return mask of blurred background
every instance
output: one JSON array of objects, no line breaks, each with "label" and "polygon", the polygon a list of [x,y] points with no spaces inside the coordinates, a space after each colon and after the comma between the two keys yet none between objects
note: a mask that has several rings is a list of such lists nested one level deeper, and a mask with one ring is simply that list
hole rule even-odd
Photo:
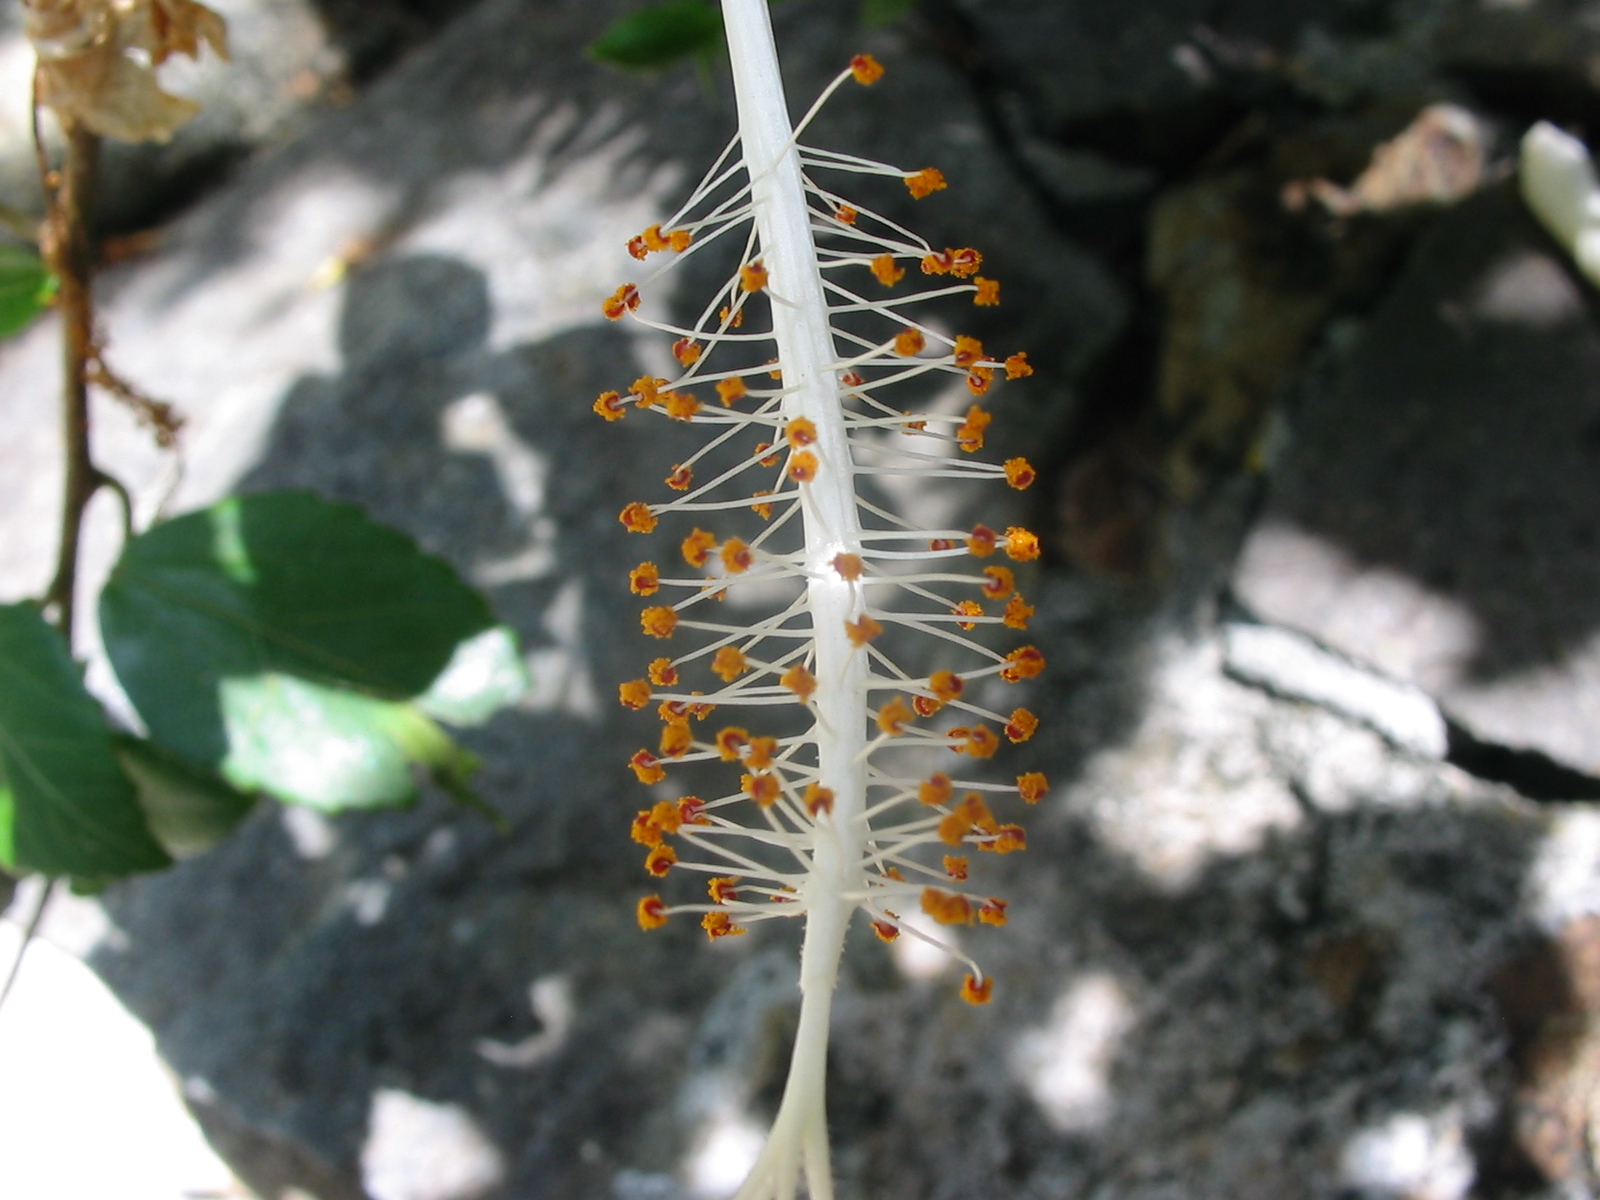
[{"label": "blurred background", "polygon": [[[1534,120],[1600,135],[1600,5],[1587,0],[915,0],[781,0],[772,10],[794,107],[863,50],[889,68],[881,85],[841,94],[814,127],[813,143],[947,175],[947,192],[883,204],[937,246],[978,246],[1006,304],[943,318],[1034,363],[1034,378],[995,392],[991,445],[1036,463],[1041,479],[1008,513],[1042,534],[1046,559],[1023,585],[1051,671],[1029,686],[1045,731],[1007,768],[1051,775],[1025,854],[982,865],[1012,906],[1007,929],[960,934],[1000,983],[987,1008],[962,1005],[954,963],[852,940],[837,1001],[829,1104],[840,1196],[884,1200],[1592,1197],[1600,1177],[1600,296],[1518,198],[1517,142]],[[175,63],[166,80],[206,108],[167,145],[107,145],[102,203],[102,323],[118,370],[186,414],[181,476],[122,408],[96,400],[97,446],[147,515],[286,486],[357,504],[450,561],[518,632],[533,686],[516,706],[463,735],[507,831],[429,791],[410,810],[332,817],[263,800],[231,839],[164,872],[53,900],[0,1022],[0,1192],[20,1200],[261,1196],[262,1200],[719,1200],[740,1181],[775,1107],[794,1018],[796,929],[709,944],[691,927],[641,935],[632,908],[647,883],[626,826],[647,796],[624,767],[654,723],[611,700],[649,657],[624,580],[635,559],[615,512],[670,463],[672,436],[598,421],[591,400],[666,360],[661,339],[602,320],[598,303],[635,270],[626,240],[671,212],[732,133],[731,86],[716,58],[623,73],[585,50],[636,5],[620,0],[223,0],[235,62]],[[0,601],[40,595],[58,532],[57,326],[50,314],[0,348]],[[32,59],[15,5],[0,12],[0,202],[38,211],[26,97]],[[103,494],[90,510],[86,575],[102,580],[120,546],[116,506]],[[695,311],[723,265],[692,259],[671,300]],[[39,892],[25,881],[0,928],[8,963]],[[115,706],[103,663],[89,681]]]}]

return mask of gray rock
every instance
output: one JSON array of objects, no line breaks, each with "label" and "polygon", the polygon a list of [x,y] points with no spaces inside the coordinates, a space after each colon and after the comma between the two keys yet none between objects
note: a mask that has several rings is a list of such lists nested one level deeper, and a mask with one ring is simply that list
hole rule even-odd
[{"label": "gray rock", "polygon": [[1600,714],[1595,635],[1600,625],[1600,559],[1594,551],[1600,490],[1594,466],[1600,418],[1600,334],[1590,293],[1505,187],[1468,201],[1439,220],[1345,359],[1314,377],[1289,419],[1286,445],[1272,470],[1271,495],[1263,519],[1245,546],[1235,580],[1241,600],[1268,621],[1294,627],[1434,696],[1448,715],[1484,741],[1537,749],[1580,771],[1600,775]]}]

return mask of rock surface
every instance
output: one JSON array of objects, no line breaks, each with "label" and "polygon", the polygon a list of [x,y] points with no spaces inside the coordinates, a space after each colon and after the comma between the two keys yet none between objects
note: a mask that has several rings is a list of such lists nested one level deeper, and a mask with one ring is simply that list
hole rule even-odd
[{"label": "rock surface", "polygon": [[[1008,303],[971,332],[1028,350],[1040,374],[999,399],[993,439],[1044,464],[1042,510],[1085,460],[1074,497],[1153,547],[1119,572],[1048,565],[1027,586],[1050,671],[1029,696],[1046,730],[1005,766],[1049,771],[1055,789],[1029,817],[1030,852],[980,864],[1013,920],[959,935],[1000,981],[993,1005],[962,1005],[950,962],[863,935],[848,946],[835,1017],[829,1107],[841,1197],[1198,1200],[1594,1195],[1595,921],[1600,915],[1600,812],[1580,804],[1543,807],[1457,767],[1440,711],[1488,742],[1537,746],[1575,771],[1593,768],[1583,721],[1592,584],[1591,300],[1501,187],[1378,231],[1406,267],[1334,296],[1261,259],[1285,243],[1237,238],[1175,279],[1189,300],[1161,312],[1146,292],[1146,232],[1220,198],[1229,236],[1293,174],[1270,158],[1317,142],[1339,187],[1423,107],[1445,4],[1246,5],[1154,4],[1124,13],[1042,3],[929,4],[907,25],[861,34],[851,2],[776,7],[793,96],[807,96],[854,50],[871,49],[892,72],[872,93],[847,92],[817,124],[815,140],[910,165],[941,164],[952,187],[902,216],[937,243],[980,245]],[[118,367],[189,413],[188,466],[173,504],[200,505],[235,488],[306,487],[363,504],[468,571],[525,639],[537,687],[521,707],[468,736],[509,836],[431,796],[410,812],[334,820],[264,805],[229,842],[164,874],[112,888],[94,966],[152,1031],[209,1136],[245,1181],[269,1200],[712,1200],[730,1194],[773,1112],[793,1025],[796,928],[708,944],[692,927],[641,935],[631,905],[647,884],[625,826],[644,799],[622,762],[651,731],[610,701],[648,655],[621,578],[637,558],[614,513],[676,459],[661,426],[605,426],[587,410],[594,393],[656,366],[665,347],[598,319],[598,301],[635,269],[623,242],[671,206],[727,137],[727,95],[681,70],[646,79],[606,74],[578,53],[623,2],[486,0],[341,111],[327,112],[179,221],[158,253],[107,272],[105,321]],[[1267,280],[1250,303],[1277,358],[1240,419],[1277,421],[1264,476],[1220,455],[1178,506],[1159,468],[1184,437],[1160,421],[1159,347],[1184,346],[1192,376],[1226,385],[1248,339],[1206,340],[1237,280]],[[52,327],[0,349],[0,593],[25,596],[41,587],[52,536]],[[110,405],[98,411],[104,452],[150,513],[171,483],[169,466]],[[1307,631],[1339,655],[1278,628],[1252,644],[1218,598],[1229,588],[1261,617]],[[1348,115],[1331,97],[1381,93],[1405,111]],[[92,526],[97,570],[116,552],[113,513]],[[1117,128],[1150,135],[1121,163],[1105,151]],[[665,301],[687,307],[713,278],[708,263]],[[1218,421],[1215,445],[1249,447],[1260,433]],[[1044,97],[1024,119],[1008,95]],[[1369,319],[1333,316],[1379,297]]]}]

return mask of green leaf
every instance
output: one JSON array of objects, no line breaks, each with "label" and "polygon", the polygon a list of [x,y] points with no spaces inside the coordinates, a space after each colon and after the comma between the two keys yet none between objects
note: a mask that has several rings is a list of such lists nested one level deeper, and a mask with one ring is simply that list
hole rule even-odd
[{"label": "green leaf", "polygon": [[128,543],[101,597],[101,628],[113,667],[155,742],[234,785],[329,810],[405,802],[414,795],[417,773],[434,773],[453,788],[469,774],[470,760],[413,702],[427,696],[441,716],[482,720],[525,687],[510,631],[497,631],[486,603],[445,562],[424,553],[406,536],[373,522],[358,509],[297,492],[238,497],[159,525]]},{"label": "green leaf", "polygon": [[283,800],[325,810],[405,804],[416,796],[418,769],[453,794],[463,789],[478,765],[476,758],[455,744],[436,724],[413,705],[382,700],[280,674],[222,681],[222,707],[232,746],[221,772],[236,786],[268,789]]},{"label": "green leaf", "polygon": [[56,278],[47,270],[39,256],[31,250],[11,244],[0,244],[0,337],[8,337],[24,328],[36,315],[49,305],[55,293]]},{"label": "green leaf", "polygon": [[654,69],[664,67],[692,54],[717,49],[722,37],[722,19],[719,10],[701,0],[669,0],[632,13],[614,22],[589,48],[590,55],[598,61],[627,69]]},{"label": "green leaf", "polygon": [[504,626],[497,626],[459,644],[448,665],[416,704],[424,713],[457,726],[472,726],[484,723],[496,712],[517,700],[527,692],[531,684],[514,631]]},{"label": "green leaf", "polygon": [[217,775],[201,769],[148,740],[120,734],[114,740],[117,758],[137,790],[138,800],[153,833],[170,854],[177,858],[187,857],[209,848],[226,836],[253,807],[256,797],[241,793]]},{"label": "green leaf", "polygon": [[6,867],[59,875],[102,877],[161,868],[171,861],[150,833],[130,782],[113,755],[111,735],[97,703],[87,693],[63,639],[31,604],[0,605],[0,860]]}]

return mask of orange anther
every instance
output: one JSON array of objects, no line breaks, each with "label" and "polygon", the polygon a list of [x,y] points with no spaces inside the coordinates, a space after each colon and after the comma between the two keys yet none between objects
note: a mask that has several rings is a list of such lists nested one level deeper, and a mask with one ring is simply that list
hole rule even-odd
[{"label": "orange anther", "polygon": [[886,253],[873,259],[870,265],[871,272],[877,281],[884,287],[892,287],[904,277],[905,269],[896,267],[893,254]]},{"label": "orange anther", "polygon": [[957,882],[967,881],[969,874],[969,861],[967,857],[944,855],[942,861],[944,870],[950,879]]},{"label": "orange anther", "polygon": [[689,565],[699,568],[704,567],[717,543],[717,538],[713,533],[696,528],[681,543],[680,548],[682,556]]},{"label": "orange anther", "polygon": [[673,345],[672,352],[675,358],[684,366],[690,366],[699,360],[702,354],[702,348],[699,343],[688,337],[679,338]]},{"label": "orange anther", "polygon": [[723,327],[737,328],[742,326],[744,316],[742,307],[736,310],[724,305],[719,311],[719,321]]},{"label": "orange anther", "polygon": [[621,286],[602,304],[603,314],[610,320],[618,320],[627,312],[638,308],[640,301],[640,295],[636,286],[630,283]]},{"label": "orange anther", "polygon": [[[776,369],[772,369],[768,371],[769,377],[775,380],[781,381],[782,377],[782,372],[781,367]],[[778,358],[768,359],[765,365],[771,367],[775,367],[780,362]]]},{"label": "orange anther", "polygon": [[693,469],[689,466],[680,464],[675,466],[673,470],[665,480],[666,485],[673,490],[686,491],[692,485],[693,477]]},{"label": "orange anther", "polygon": [[1027,742],[1037,730],[1039,722],[1034,714],[1023,708],[1018,708],[1013,711],[1004,731],[1009,740],[1014,743]]},{"label": "orange anther", "polygon": [[738,400],[747,394],[748,389],[743,379],[739,377],[731,377],[720,381],[716,385],[716,390],[722,404],[726,407],[730,407]]},{"label": "orange anther", "polygon": [[1006,626],[1020,631],[1027,629],[1029,620],[1035,612],[1035,608],[1027,604],[1020,595],[1013,595],[1007,605],[1003,615],[1003,621]]},{"label": "orange anther", "polygon": [[946,844],[952,846],[960,846],[971,827],[969,822],[960,813],[950,813],[941,820],[937,828],[939,838]]},{"label": "orange anther", "polygon": [[993,840],[979,847],[1001,854],[1026,850],[1026,833],[1022,826],[1014,824],[1007,824],[1000,827]]},{"label": "orange anther", "polygon": [[750,739],[745,757],[746,764],[757,770],[765,770],[769,768],[778,750],[778,740],[773,737],[759,736]]},{"label": "orange anther", "polygon": [[1005,658],[1005,665],[1000,672],[1000,677],[1008,682],[1017,682],[1023,679],[1034,677],[1041,673],[1046,664],[1043,654],[1035,647],[1027,646],[1012,651]]},{"label": "orange anther", "polygon": [[644,609],[641,615],[641,627],[647,635],[658,638],[668,638],[673,634],[678,620],[676,612],[669,606],[656,606]]},{"label": "orange anther", "polygon": [[839,378],[841,385],[847,388],[859,388],[866,383],[865,377],[858,371],[853,368],[842,373]]},{"label": "orange anther", "polygon": [[946,538],[936,538],[930,540],[929,547],[930,551],[937,552],[949,551],[957,548],[959,544],[957,541]]},{"label": "orange anther", "polygon": [[673,687],[679,682],[679,675],[671,660],[665,657],[654,659],[649,665],[647,673],[652,683],[659,687]]},{"label": "orange anther", "polygon": [[976,286],[976,292],[973,303],[977,306],[997,306],[1000,302],[1000,286],[999,281],[978,277],[973,281]]},{"label": "orange anther", "polygon": [[1023,490],[1029,487],[1037,478],[1036,471],[1026,458],[1017,457],[1007,460],[1004,465],[1005,475],[1010,486],[1018,490]]},{"label": "orange anther", "polygon": [[692,243],[693,235],[688,229],[678,229],[669,232],[667,238],[670,249],[676,252],[682,252]]},{"label": "orange anther", "polygon": [[726,682],[731,682],[750,668],[742,651],[736,646],[728,645],[719,649],[713,659],[711,667],[712,671]]},{"label": "orange anther", "polygon": [[924,718],[930,718],[938,713],[944,706],[944,702],[933,697],[918,695],[912,697],[911,703],[913,709],[918,716]]},{"label": "orange anther", "polygon": [[692,748],[693,736],[687,723],[671,722],[663,727],[659,741],[659,752],[663,758],[680,758]]},{"label": "orange anther", "polygon": [[941,172],[936,168],[929,167],[905,177],[905,182],[913,198],[920,199],[936,191],[944,189],[948,186]]},{"label": "orange anther", "polygon": [[651,698],[651,687],[647,680],[642,679],[625,682],[619,685],[619,699],[621,704],[626,707],[637,710],[647,706]]},{"label": "orange anther", "polygon": [[873,931],[879,939],[890,944],[900,936],[899,928],[887,921],[880,919],[875,919],[870,923]]},{"label": "orange anther", "polygon": [[726,572],[735,574],[742,573],[750,569],[754,562],[753,553],[745,542],[737,538],[729,538],[723,545],[720,551],[720,556]]},{"label": "orange anther", "polygon": [[662,841],[662,830],[654,821],[650,810],[641,810],[636,816],[631,824],[630,835],[634,841],[649,847],[660,845]]},{"label": "orange anther", "polygon": [[662,401],[670,418],[689,422],[703,407],[699,401],[692,393],[670,391],[662,395]]},{"label": "orange anther", "polygon": [[834,212],[835,218],[846,225],[855,225],[859,213],[855,208],[846,204],[841,204]]},{"label": "orange anther", "polygon": [[647,250],[654,252],[662,251],[668,248],[670,242],[662,235],[660,224],[653,224],[647,228],[641,236]]},{"label": "orange anther", "polygon": [[921,263],[921,269],[924,274],[935,275],[949,274],[953,266],[951,254],[948,250],[944,252],[932,252],[922,258]]},{"label": "orange anther", "polygon": [[883,627],[869,615],[863,614],[857,621],[845,621],[845,629],[852,646],[859,648],[864,646],[877,637],[883,632]]},{"label": "orange anther", "polygon": [[679,799],[678,804],[679,815],[682,825],[708,825],[712,823],[709,817],[704,814],[705,802],[697,797],[687,796]]},{"label": "orange anther", "polygon": [[817,432],[814,423],[807,418],[799,417],[789,422],[785,429],[786,437],[791,447],[798,449],[812,445],[817,441]]},{"label": "orange anther", "polygon": [[894,340],[894,349],[896,354],[905,357],[912,357],[918,355],[925,347],[925,339],[921,331],[914,328],[907,328],[897,335]]},{"label": "orange anther", "polygon": [[968,550],[974,555],[980,557],[986,557],[993,554],[997,546],[998,538],[997,532],[981,524],[976,526],[967,541]]},{"label": "orange anther", "polygon": [[[769,467],[777,465],[779,455],[774,453],[763,457],[759,457],[758,461],[761,466]],[[773,449],[772,443],[763,441],[756,444],[752,455],[760,456],[765,451]]]},{"label": "orange anther", "polygon": [[772,775],[754,775],[746,774],[741,777],[742,790],[761,808],[770,808],[777,800],[781,792],[781,786],[778,779]]},{"label": "orange anther", "polygon": [[789,477],[800,483],[810,483],[815,480],[820,466],[817,456],[809,450],[796,452],[791,456],[787,470]]},{"label": "orange anther", "polygon": [[[954,614],[975,617],[983,616],[983,609],[976,601],[963,600],[952,610]],[[958,626],[965,630],[970,630],[976,627],[976,621],[958,621]]]},{"label": "orange anther", "polygon": [[641,408],[648,408],[657,403],[659,396],[659,389],[667,385],[667,380],[646,375],[638,378],[630,386],[630,391],[636,398],[636,405]]},{"label": "orange anther", "polygon": [[[891,866],[883,870],[884,877],[898,882],[905,882],[905,875],[897,868]],[[899,914],[890,913],[890,917],[897,917]]]},{"label": "orange anther", "polygon": [[633,594],[644,596],[654,595],[660,589],[659,570],[653,562],[643,562],[631,571],[629,577],[630,589]]},{"label": "orange anther", "polygon": [[870,54],[858,54],[851,59],[850,70],[856,82],[863,85],[870,86],[884,76],[885,70],[879,62]]},{"label": "orange anther", "polygon": [[738,727],[725,727],[716,736],[715,743],[722,761],[738,761],[742,748],[750,742],[748,730]]},{"label": "orange anther", "polygon": [[626,414],[625,410],[620,403],[621,398],[620,393],[613,391],[607,391],[600,394],[592,407],[594,412],[600,415],[608,422],[622,419]]},{"label": "orange anther", "polygon": [[983,568],[983,574],[988,577],[988,582],[982,585],[982,589],[989,598],[997,600],[1004,598],[1014,590],[1015,584],[1013,572],[1009,569],[1002,566],[991,566]]},{"label": "orange anther", "polygon": [[951,747],[960,753],[964,753],[976,758],[988,758],[993,756],[999,745],[999,736],[985,725],[977,725],[967,731],[963,740],[963,744]]},{"label": "orange anther", "polygon": [[631,237],[627,243],[627,248],[630,255],[635,258],[641,260],[645,259],[648,253],[648,248],[645,243],[645,239],[642,234]]},{"label": "orange anther", "polygon": [[1030,804],[1038,803],[1048,791],[1048,781],[1046,776],[1039,772],[1029,772],[1018,776],[1017,783],[1019,794],[1024,801]]},{"label": "orange anther", "polygon": [[740,877],[713,877],[708,882],[708,892],[711,899],[718,904],[725,904],[738,898],[736,885],[740,882]]},{"label": "orange anther", "polygon": [[643,897],[637,904],[637,919],[641,929],[648,930],[656,929],[666,924],[668,917],[667,907],[661,897],[657,895]]},{"label": "orange anther", "polygon": [[992,999],[993,983],[993,976],[986,976],[980,981],[968,972],[964,979],[960,993],[962,999],[970,1004],[977,1005],[987,1004]]},{"label": "orange anther", "polygon": [[948,702],[961,696],[964,689],[964,682],[960,676],[948,670],[941,670],[933,673],[929,679],[929,688],[940,700]]},{"label": "orange anther", "polygon": [[716,911],[704,914],[702,925],[711,941],[722,937],[743,935],[748,932],[746,928],[735,924],[726,912]]},{"label": "orange anther", "polygon": [[740,268],[740,287],[747,293],[754,293],[760,291],[767,286],[768,278],[768,270],[758,262],[745,265]]},{"label": "orange anther", "polygon": [[940,924],[948,925],[965,924],[972,920],[972,906],[966,897],[956,893],[949,893],[933,887],[926,887],[922,893],[921,902],[922,910]]},{"label": "orange anther", "polygon": [[990,897],[980,906],[978,915],[980,922],[995,926],[1004,926],[1007,922],[1007,914],[1008,902],[1000,898]]},{"label": "orange anther", "polygon": [[802,664],[795,664],[786,670],[780,678],[780,684],[785,688],[795,693],[801,703],[807,703],[818,686],[815,677],[807,667]]},{"label": "orange anther", "polygon": [[[770,520],[773,512],[772,503],[759,501],[751,505],[752,510],[765,520]],[[773,494],[770,489],[762,489],[752,493],[753,497],[766,496]]]},{"label": "orange anther", "polygon": [[653,848],[647,856],[644,866],[647,871],[655,877],[664,877],[678,860],[677,854],[674,848],[669,845],[663,844]]},{"label": "orange anther", "polygon": [[677,804],[671,801],[661,801],[651,807],[650,813],[651,819],[665,834],[676,834],[683,823]]},{"label": "orange anther", "polygon": [[982,262],[982,255],[974,249],[969,247],[954,249],[948,249],[946,253],[951,261],[951,273],[960,278],[964,278],[974,275],[981,266]]},{"label": "orange anther", "polygon": [[650,533],[656,528],[657,520],[649,506],[641,502],[633,502],[626,506],[619,515],[619,520],[630,533]]},{"label": "orange anther", "polygon": [[985,358],[982,344],[980,340],[966,335],[960,335],[956,338],[952,353],[955,365],[965,368],[972,366]]},{"label": "orange anther", "polygon": [[913,714],[901,697],[896,697],[881,707],[877,719],[877,725],[881,731],[892,736],[897,736],[903,732],[906,724],[913,719]]},{"label": "orange anther", "polygon": [[[994,378],[994,369],[984,366],[973,366],[966,377],[966,384],[970,393],[977,396],[985,395],[990,389]],[[963,437],[961,448],[969,451],[981,448],[982,438],[980,431],[976,444],[969,446]]]},{"label": "orange anther", "polygon": [[938,771],[919,785],[918,794],[919,801],[924,805],[933,806],[947,803],[953,795],[953,782],[948,775]]},{"label": "orange anther", "polygon": [[1026,353],[1020,352],[1008,357],[1005,361],[1005,367],[1008,380],[1012,380],[1032,375],[1034,370],[1027,361]]},{"label": "orange anther", "polygon": [[1040,556],[1040,543],[1036,535],[1021,527],[1013,526],[1007,528],[1005,547],[1007,555],[1017,561],[1032,561]]},{"label": "orange anther", "polygon": [[831,565],[840,578],[848,582],[858,581],[864,573],[864,563],[861,556],[853,553],[841,552],[833,558]]},{"label": "orange anther", "polygon": [[980,793],[973,791],[965,794],[955,810],[972,826],[988,834],[997,834],[1000,828],[988,805]]},{"label": "orange anther", "polygon": [[832,813],[835,797],[833,790],[816,783],[811,783],[806,789],[803,799],[809,813],[814,817],[824,813]]}]

